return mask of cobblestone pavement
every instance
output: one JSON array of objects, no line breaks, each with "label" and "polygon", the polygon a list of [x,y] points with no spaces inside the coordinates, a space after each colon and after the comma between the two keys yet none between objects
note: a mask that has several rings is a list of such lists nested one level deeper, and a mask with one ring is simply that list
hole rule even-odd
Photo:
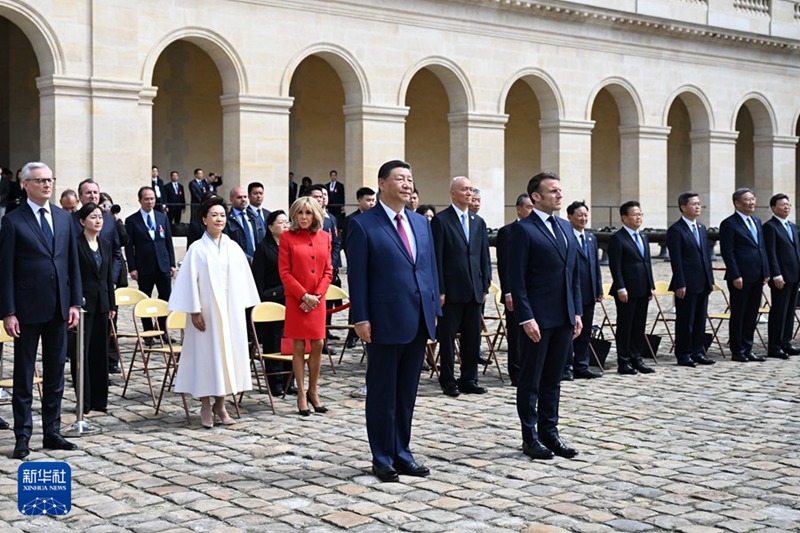
[{"label": "cobblestone pavement", "polygon": [[[391,531],[689,531],[800,531],[800,433],[798,394],[800,358],[743,364],[722,359],[716,349],[709,353],[719,364],[692,369],[676,366],[664,339],[655,375],[620,376],[615,373],[613,348],[604,378],[564,383],[562,391],[560,434],[582,452],[573,460],[532,461],[522,454],[512,386],[500,382],[496,369],[490,368],[480,382],[491,389],[487,396],[444,397],[434,379],[422,376],[412,444],[418,460],[433,470],[429,479],[402,477],[400,483],[381,484],[369,473],[370,459],[364,426],[363,400],[350,395],[363,385],[364,367],[356,350],[350,350],[334,375],[328,366],[323,367],[322,394],[331,412],[299,418],[292,398],[276,400],[277,416],[271,413],[266,395],[254,392],[245,395],[240,424],[203,430],[197,417],[198,402],[192,402],[193,424],[186,423],[179,397],[168,395],[162,412],[156,416],[141,375],[134,377],[134,390],[121,399],[121,379],[114,377],[108,415],[92,414],[89,419],[103,434],[78,439],[78,452],[42,451],[40,427],[34,430],[31,461],[64,460],[71,465],[73,477],[72,511],[64,517],[25,517],[17,509],[17,460],[0,458],[0,531],[293,531]],[[12,431],[0,432],[0,453],[9,457],[14,443]],[[73,421],[74,395],[70,388],[64,400],[64,424]],[[657,278],[668,279],[668,265],[656,263]],[[10,404],[0,404],[0,414],[10,420]],[[6,374],[10,373],[10,347],[6,347]]]}]

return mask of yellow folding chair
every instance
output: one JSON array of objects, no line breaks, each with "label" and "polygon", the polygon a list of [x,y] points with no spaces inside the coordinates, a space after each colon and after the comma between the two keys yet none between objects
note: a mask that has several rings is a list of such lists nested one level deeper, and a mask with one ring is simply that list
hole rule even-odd
[{"label": "yellow folding chair", "polygon": [[164,348],[162,337],[166,332],[156,329],[148,331],[140,330],[140,320],[146,318],[151,319],[154,328],[160,328],[157,318],[168,317],[167,301],[153,298],[146,298],[141,300],[134,305],[133,316],[134,327],[137,335],[135,347],[131,359],[123,390],[122,396],[126,397],[127,388],[136,362],[137,354],[141,355],[142,368],[136,370],[142,370],[147,380],[154,408],[157,402],[152,384],[150,369],[150,354],[154,350],[148,347],[149,351],[145,349],[145,339],[157,342],[157,348]]},{"label": "yellow folding chair", "polygon": [[611,321],[610,315],[606,307],[605,302],[609,300],[613,301],[615,299],[609,293],[611,285],[609,282],[602,285],[603,289],[603,297],[600,303],[604,316],[599,327],[601,338],[604,337],[603,330],[606,326],[610,329],[612,337],[615,337],[615,323]]},{"label": "yellow folding chair", "polygon": [[[674,298],[674,292],[669,289],[669,282],[665,281],[655,281],[655,295],[653,299],[657,308],[657,314],[654,320],[651,328],[650,335],[654,334],[657,325],[660,321],[662,323],[669,337],[671,344],[669,351],[670,353],[674,348],[674,337],[669,326],[669,322],[674,322],[676,318],[667,316],[660,302],[660,299],[665,297]],[[674,300],[670,300],[670,305],[674,304]]]},{"label": "yellow folding chair", "polygon": [[[132,312],[134,304],[148,297],[144,292],[134,288],[125,287],[115,289],[115,300],[118,308],[117,315],[121,313],[123,307],[130,307]],[[137,339],[136,331],[122,332],[118,330],[111,319],[109,328],[111,337],[117,352],[119,359],[119,365],[121,369],[123,379],[127,379],[122,352],[120,345],[120,340],[133,339]]]},{"label": "yellow folding chair", "polygon": [[[349,309],[350,305],[349,297],[348,293],[341,288],[335,285],[330,285],[325,296],[326,301],[340,301],[344,302],[341,306],[328,310],[328,313],[332,315],[343,311]],[[346,332],[345,340],[343,343],[338,364],[342,364],[343,356],[347,348],[347,344],[346,340],[350,332],[354,332],[354,325],[350,324],[332,324],[326,326],[328,331],[339,331]],[[363,362],[366,352],[366,347],[363,341],[359,339],[362,349],[362,353],[361,362]],[[328,353],[330,361],[331,367],[335,373],[331,351],[329,348]]]},{"label": "yellow folding chair", "polygon": [[[6,343],[12,343],[13,345],[14,338],[6,333],[4,328],[0,325],[0,389],[5,389],[9,388],[13,389],[13,378],[2,379],[3,369],[3,362],[4,348]],[[42,379],[39,375],[38,371],[38,367],[34,364],[34,374],[33,383],[37,385],[40,401],[42,397]]]},{"label": "yellow folding chair", "polygon": [[[151,353],[162,353],[166,358],[166,366],[161,388],[155,410],[158,415],[165,390],[171,389],[174,381],[174,379],[182,350],[182,346],[174,343],[172,334],[167,335],[167,345],[162,347],[145,348],[145,351]],[[175,333],[179,331],[182,333],[186,326],[186,313],[175,311],[171,311],[166,319],[166,331]],[[184,395],[181,394],[186,414],[188,420],[190,419],[188,405]],[[238,403],[235,403],[238,412]]]},{"label": "yellow folding chair", "polygon": [[725,351],[722,343],[718,335],[721,327],[724,322],[730,320],[730,310],[729,301],[727,295],[718,284],[715,283],[712,289],[712,295],[716,293],[720,294],[724,301],[725,307],[723,312],[708,313],[707,318],[713,341],[716,342],[722,356],[725,357]]}]

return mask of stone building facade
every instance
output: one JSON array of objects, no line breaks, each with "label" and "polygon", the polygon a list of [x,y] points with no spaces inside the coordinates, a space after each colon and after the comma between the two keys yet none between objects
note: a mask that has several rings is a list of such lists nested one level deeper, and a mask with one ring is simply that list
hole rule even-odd
[{"label": "stone building facade", "polygon": [[730,193],[738,186],[754,186],[763,207],[773,192],[786,192],[795,200],[798,177],[800,2],[781,0],[348,0],[136,0],[0,0],[0,164],[15,168],[32,159],[43,159],[55,168],[59,191],[91,175],[128,210],[135,206],[135,189],[147,183],[151,163],[160,167],[163,178],[174,168],[187,183],[195,166],[223,173],[225,186],[259,180],[266,184],[268,207],[285,207],[288,171],[324,183],[330,169],[337,169],[353,204],[357,186],[375,184],[377,168],[387,159],[404,158],[411,162],[423,202],[447,204],[449,177],[465,174],[483,191],[483,216],[495,228],[512,217],[511,205],[532,175],[544,168],[561,174],[566,198],[590,201],[593,227],[617,221],[614,208],[627,199],[642,202],[646,226],[665,227],[675,215],[677,193],[690,188],[704,196],[706,222],[715,225],[731,211]]}]

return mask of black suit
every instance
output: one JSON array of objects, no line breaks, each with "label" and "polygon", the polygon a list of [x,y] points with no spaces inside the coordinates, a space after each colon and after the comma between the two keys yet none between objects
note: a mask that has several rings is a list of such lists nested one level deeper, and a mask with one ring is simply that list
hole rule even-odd
[{"label": "black suit", "polygon": [[212,190],[206,180],[201,180],[193,179],[189,184],[189,188],[191,200],[191,217],[196,219],[201,201],[204,194]]},{"label": "black suit", "polygon": [[295,181],[290,181],[288,189],[289,197],[288,195],[289,205],[290,207],[297,198],[298,194],[298,185]]},{"label": "black suit", "polygon": [[[246,209],[243,212],[245,220],[248,225],[247,230],[243,225],[239,217],[234,212],[233,207],[229,212],[227,218],[226,232],[229,237],[239,245],[246,256],[249,262],[252,262],[257,242],[259,223],[253,212]],[[253,237],[254,244],[248,242],[248,231]],[[254,245],[252,250],[248,250],[250,245]]]},{"label": "black suit", "polygon": [[[177,182],[171,182],[163,187],[166,203],[169,210],[168,215],[169,220],[172,225],[176,225],[180,223],[182,213],[185,209],[186,205],[186,199],[183,185]],[[178,187],[177,193],[175,190],[175,183]]]},{"label": "black suit", "polygon": [[[768,347],[770,352],[776,352],[781,349],[790,347],[793,334],[793,329],[798,290],[800,282],[800,238],[796,225],[773,217],[763,225],[763,232],[771,276],[769,283],[770,287],[771,299],[768,328]],[[780,289],[776,288],[774,278],[782,276],[785,285]]]},{"label": "black suit", "polygon": [[[126,248],[126,256],[130,272],[137,271],[139,289],[150,297],[155,286],[158,291],[158,297],[163,300],[168,301],[171,294],[171,269],[175,267],[175,257],[170,226],[165,214],[154,210],[149,213],[155,217],[154,225],[156,229],[152,238],[143,217],[141,209],[131,215],[126,220],[126,228],[128,235],[128,242]],[[143,320],[143,325],[146,330],[152,327],[149,320]],[[165,318],[160,318],[159,322],[163,332],[165,325]]]},{"label": "black suit", "polygon": [[469,243],[465,236],[459,214],[452,205],[436,215],[431,222],[437,266],[439,291],[446,296],[442,316],[439,322],[437,335],[440,341],[440,358],[441,362],[440,383],[444,387],[455,383],[454,368],[454,344],[456,332],[460,332],[461,375],[458,382],[462,384],[477,383],[477,368],[481,337],[481,308],[491,280],[491,268],[486,225],[483,219],[474,213],[468,212]]},{"label": "black suit", "polygon": [[[106,241],[98,240],[101,262],[98,267],[95,255],[82,233],[77,240],[85,309],[83,316],[84,342],[84,410],[92,409],[103,410],[107,409],[108,389],[108,331],[109,311],[116,310],[113,280],[111,270],[112,255],[110,246]],[[71,366],[73,385],[77,387],[76,366],[72,353]]]},{"label": "black suit", "polygon": [[150,185],[153,189],[155,193],[155,198],[156,200],[154,208],[158,211],[163,212],[166,200],[164,189],[164,184],[163,180],[159,177],[153,179],[151,177],[151,183]]},{"label": "black suit", "polygon": [[58,433],[60,428],[61,402],[63,394],[67,328],[70,307],[80,306],[83,298],[74,226],[70,215],[54,204],[50,204],[53,244],[47,243],[39,219],[26,202],[3,218],[0,238],[0,316],[15,315],[20,325],[20,335],[14,342],[13,397],[14,431],[17,438],[30,438],[33,428],[31,411],[34,369],[40,337],[42,342],[43,389],[42,406],[42,426],[45,435]]},{"label": "black suit", "polygon": [[590,233],[585,231],[583,235],[583,240],[576,238],[578,245],[578,268],[581,286],[582,312],[582,322],[583,328],[579,336],[573,339],[573,356],[568,359],[566,369],[572,368],[576,374],[586,374],[589,370],[589,347],[595,306],[598,298],[602,296],[602,279],[598,256],[598,250],[596,237]]},{"label": "black suit", "polygon": [[[122,253],[122,243],[116,223],[116,218],[111,213],[103,212],[103,225],[99,237],[110,244],[112,253],[112,276],[115,281],[119,279],[122,269],[122,264],[123,260]],[[77,212],[72,213],[74,232],[76,236],[83,234],[83,227],[80,223]]]},{"label": "black suit", "polygon": [[[612,277],[610,293],[615,298],[617,314],[616,341],[618,356],[618,366],[641,364],[642,354],[645,338],[645,332],[648,307],[654,285],[648,239],[643,234],[639,233],[644,251],[643,256],[627,229],[623,227],[611,236],[608,246],[609,265]],[[619,290],[624,288],[627,292],[628,300],[625,304],[619,298]]]},{"label": "black suit", "polygon": [[343,184],[337,180],[337,181],[328,183],[325,186],[328,192],[329,198],[327,209],[336,220],[337,224],[337,227],[342,225],[343,221],[343,212],[345,201],[345,188]]},{"label": "black suit", "polygon": [[578,265],[578,246],[570,225],[567,221],[554,217],[556,227],[553,233],[535,210],[530,216],[510,226],[509,240],[514,246],[514,253],[509,253],[508,278],[517,320],[521,325],[536,320],[541,333],[541,339],[536,343],[520,328],[521,371],[516,398],[517,411],[520,419],[523,443],[530,443],[541,437],[552,440],[558,437],[558,416],[560,396],[560,385],[569,351],[576,318],[582,311]]},{"label": "black suit", "polygon": [[[743,355],[752,351],[753,339],[758,318],[758,311],[760,307],[764,280],[769,276],[769,268],[761,221],[755,216],[750,216],[757,231],[757,242],[753,237],[744,220],[737,212],[722,221],[720,225],[720,249],[726,268],[725,278],[730,294],[729,342],[733,355]],[[736,289],[732,282],[738,278],[742,278],[742,289]]]},{"label": "black suit", "polygon": [[262,207],[260,208],[256,208],[251,205],[247,205],[247,210],[255,227],[255,242],[256,248],[269,232],[266,225],[266,221],[271,212],[267,209]]},{"label": "black suit", "polygon": [[520,368],[520,350],[519,343],[520,333],[519,324],[514,311],[505,306],[506,296],[511,294],[510,285],[508,279],[508,243],[511,227],[516,221],[502,227],[498,232],[496,242],[496,252],[497,268],[506,320],[507,352],[507,367],[512,384],[516,385],[519,380]]},{"label": "black suit", "polygon": [[674,291],[685,287],[685,294],[683,298],[675,298],[676,315],[675,326],[675,353],[678,361],[688,361],[694,356],[705,355],[704,343],[705,339],[705,324],[707,315],[708,297],[714,285],[712,268],[708,253],[708,240],[706,227],[696,220],[697,237],[682,217],[667,229],[667,245],[669,252],[672,275],[669,290]]},{"label": "black suit", "polygon": [[334,217],[330,214],[326,213],[323,219],[323,230],[331,234],[332,242],[331,255],[332,253],[332,268],[334,272],[334,279],[341,267],[341,242],[339,236],[339,231]]}]

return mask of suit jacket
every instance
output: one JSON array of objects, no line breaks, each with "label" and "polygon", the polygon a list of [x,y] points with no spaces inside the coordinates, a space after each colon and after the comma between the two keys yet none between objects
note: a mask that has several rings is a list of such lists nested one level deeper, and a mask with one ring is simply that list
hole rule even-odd
[{"label": "suit jacket", "polygon": [[353,324],[369,321],[371,325],[372,342],[382,345],[411,343],[418,333],[422,317],[429,339],[435,339],[436,317],[441,315],[437,268],[430,225],[424,217],[404,208],[404,215],[409,223],[416,242],[417,254],[416,261],[410,257],[393,223],[379,204],[350,221],[347,247],[348,267],[348,279]]},{"label": "suit jacket", "polygon": [[[247,253],[247,235],[240,221],[234,214],[232,208],[227,215],[227,221],[225,233],[242,248],[242,251],[246,254],[248,261],[253,261],[253,256]],[[255,231],[254,237],[256,246],[258,243],[258,232],[259,223],[253,212],[246,209],[245,214],[246,218],[250,221],[251,228]],[[263,232],[263,227],[261,231]]]},{"label": "suit jacket", "polygon": [[163,211],[166,200],[164,188],[164,184],[163,180],[158,176],[155,181],[151,179],[151,183],[150,185],[156,193],[156,198],[155,209],[159,211]]},{"label": "suit jacket", "polygon": [[581,287],[582,304],[585,306],[593,306],[598,298],[603,295],[602,288],[602,277],[598,257],[598,250],[596,236],[584,230],[584,238],[586,242],[587,250],[585,254],[579,239],[575,238],[578,244],[578,264]]},{"label": "suit jacket", "polygon": [[261,301],[269,301],[279,303],[285,305],[284,287],[279,272],[279,246],[271,234],[262,240],[260,244],[257,246],[251,266],[255,282]]},{"label": "suit jacket", "polygon": [[484,295],[488,290],[491,280],[491,266],[486,225],[483,219],[475,213],[469,212],[469,244],[467,241],[461,223],[460,216],[452,205],[435,215],[431,223],[431,229],[433,234],[438,273],[439,290],[446,295],[446,300],[454,303],[483,302]]},{"label": "suit jacket", "polygon": [[260,243],[269,232],[266,226],[266,220],[270,213],[268,209],[262,207],[260,208],[256,208],[249,204],[246,209],[250,216],[256,231],[255,238],[255,242],[256,246]]},{"label": "suit jacket", "polygon": [[171,182],[163,187],[166,204],[170,210],[177,209],[181,211],[185,210],[186,202],[184,188],[182,184],[178,183],[178,192],[176,193],[174,189],[174,184]]},{"label": "suit jacket", "polygon": [[111,270],[112,258],[110,244],[98,238],[100,252],[102,259],[99,268],[93,253],[83,233],[77,237],[77,243],[84,301],[83,307],[87,313],[107,313],[111,310],[116,310],[114,287],[114,281]]},{"label": "suit jacket", "polygon": [[772,217],[762,226],[771,277],[782,276],[785,283],[800,283],[800,237],[797,226],[789,222],[790,228],[793,234],[794,240],[790,240],[787,229],[779,219]]},{"label": "suit jacket", "polygon": [[25,202],[18,208],[3,217],[0,235],[0,316],[15,315],[21,324],[49,322],[56,315],[66,321],[69,315],[69,307],[81,305],[83,298],[75,230],[70,215],[54,204],[50,204],[54,237],[54,251],[50,250],[38,219]]},{"label": "suit jacket", "polygon": [[288,189],[289,195],[288,199],[289,201],[289,207],[297,198],[298,189],[298,185],[295,181],[291,181],[290,180]]},{"label": "suit jacket", "polygon": [[328,191],[329,198],[328,209],[337,216],[343,208],[345,203],[345,188],[343,184],[337,180],[332,191],[331,186],[331,182],[327,183],[325,186]]},{"label": "suit jacket", "polygon": [[643,233],[639,233],[644,249],[644,257],[640,252],[635,242],[624,226],[617,231],[611,236],[608,246],[609,267],[612,275],[611,295],[616,295],[620,289],[625,288],[629,297],[637,298],[648,296],[654,288],[654,284],[648,238]]},{"label": "suit jacket", "polygon": [[761,282],[770,275],[768,260],[761,221],[756,216],[751,216],[758,233],[758,244],[754,240],[750,231],[741,216],[735,212],[720,223],[720,251],[726,266],[725,279],[730,281],[740,278],[749,283]]},{"label": "suit jacket", "polygon": [[126,218],[126,228],[128,236],[128,242],[126,246],[126,255],[129,271],[137,270],[139,275],[150,275],[160,273],[164,274],[169,273],[171,267],[175,267],[175,258],[170,226],[166,215],[154,209],[151,213],[155,216],[156,236],[155,240],[151,238],[140,211],[134,213]]},{"label": "suit jacket", "polygon": [[695,294],[706,293],[712,290],[714,283],[712,267],[708,252],[708,239],[706,227],[698,221],[696,221],[700,243],[699,247],[691,230],[681,217],[667,229],[667,245],[669,252],[672,275],[669,287],[671,291],[684,287],[688,293]]},{"label": "suit jacket", "polygon": [[331,234],[332,254],[332,267],[334,271],[334,278],[335,276],[335,272],[341,268],[341,243],[337,226],[336,221],[330,213],[325,213],[323,220],[323,230]]},{"label": "suit jacket", "polygon": [[345,217],[344,223],[340,234],[341,248],[345,250],[346,254],[346,238],[349,224],[352,219],[362,214],[362,213],[358,208],[355,211]]},{"label": "suit jacket", "polygon": [[[119,279],[123,261],[122,252],[122,242],[121,237],[117,229],[116,218],[111,213],[103,212],[103,226],[99,236],[101,240],[104,240],[110,244],[112,252],[112,274],[115,280]],[[74,228],[74,234],[77,236],[83,234],[83,227],[80,222],[77,212],[71,214]]]},{"label": "suit jacket", "polygon": [[[497,235],[496,242],[496,255],[497,269],[502,295],[510,294],[511,290],[508,278],[508,243],[511,227],[517,221],[515,221],[500,228]],[[505,303],[504,297],[501,302]]]},{"label": "suit jacket", "polygon": [[578,260],[578,245],[568,221],[556,218],[563,235],[556,236],[566,240],[566,252],[562,253],[551,232],[535,212],[528,217],[510,226],[509,241],[514,244],[514,253],[508,253],[508,279],[514,305],[514,312],[520,324],[535,319],[540,328],[547,329],[575,323],[575,315],[582,315],[582,304]]},{"label": "suit jacket", "polygon": [[203,194],[209,191],[209,184],[205,180],[201,180],[199,183],[196,179],[192,179],[189,184],[189,189],[191,197],[191,203],[193,212],[200,205]]}]

